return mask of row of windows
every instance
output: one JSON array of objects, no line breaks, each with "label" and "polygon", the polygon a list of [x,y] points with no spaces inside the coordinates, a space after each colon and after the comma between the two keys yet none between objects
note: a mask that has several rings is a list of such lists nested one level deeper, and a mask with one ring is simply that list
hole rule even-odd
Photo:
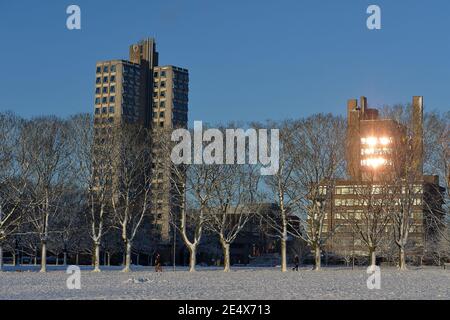
[{"label": "row of windows", "polygon": [[189,78],[188,74],[186,73],[184,73],[174,72],[174,79],[177,80],[185,82],[188,82]]},{"label": "row of windows", "polygon": [[[368,199],[335,199],[335,206],[367,206],[369,203]],[[375,205],[379,206],[385,204],[383,205],[388,205],[390,204],[398,206],[402,203],[400,199],[396,199],[392,200],[392,203],[391,203],[386,202],[391,200],[376,199],[373,199],[370,201],[371,205]],[[413,205],[421,205],[422,203],[422,199],[420,198],[415,198],[411,201]]]},{"label": "row of windows", "polygon": [[166,83],[165,81],[161,81],[159,82],[154,82],[154,83],[153,87],[156,88],[161,87],[159,88],[164,88],[166,87]]},{"label": "row of windows", "polygon": [[155,73],[154,71],[154,77],[156,78],[160,76],[161,77],[166,77],[166,71],[162,70],[161,72],[156,71]]},{"label": "row of windows", "polygon": [[[339,219],[348,220],[356,219],[359,220],[364,215],[364,211],[362,210],[347,210],[344,212],[336,212],[335,215],[335,219]],[[422,212],[418,211],[411,213],[411,218],[413,219],[420,220],[424,217],[423,216]]]},{"label": "row of windows", "polygon": [[111,67],[110,68],[108,67],[110,66],[106,65],[104,66],[103,67],[103,68],[101,66],[97,66],[96,73],[98,74],[102,72],[103,69],[103,74],[104,73],[108,73],[110,69],[110,72],[111,70],[111,73],[116,72],[116,65],[111,65]]},{"label": "row of windows", "polygon": [[[172,117],[174,121],[174,123],[179,123],[181,124],[187,122],[187,115],[182,113],[178,113],[174,112],[172,115]],[[165,116],[165,112],[163,111],[156,111],[154,112],[153,113],[153,118],[155,122],[158,122],[159,119],[161,122],[165,122],[163,120]],[[162,128],[163,124],[164,123],[160,124],[162,123],[159,124]]]},{"label": "row of windows", "polygon": [[115,82],[116,80],[116,76],[114,75],[112,75],[110,76],[96,77],[96,84],[99,84],[103,82],[103,83],[107,83],[109,79],[109,82]]},{"label": "row of windows", "polygon": [[166,101],[160,101],[158,105],[157,101],[155,101],[155,106],[159,106],[161,108],[165,108],[166,106]]},{"label": "row of windows", "polygon": [[392,151],[392,149],[387,147],[383,147],[381,148],[362,148],[361,151],[361,155],[383,155],[390,154]]},{"label": "row of windows", "polygon": [[106,94],[107,92],[108,94],[108,88],[109,88],[109,92],[111,93],[115,93],[115,87],[116,86],[112,85],[109,87],[108,86],[102,87],[96,87],[96,92],[95,90],[96,95],[98,95],[102,93]]},{"label": "row of windows", "polygon": [[95,114],[101,114],[112,113],[112,115],[115,111],[115,110],[114,106],[109,106],[111,107],[107,107],[97,108],[95,110]]},{"label": "row of windows", "polygon": [[158,123],[158,119],[154,119],[152,120],[156,123],[154,124],[162,128],[164,127],[164,121],[162,120],[161,119]]},{"label": "row of windows", "polygon": [[173,87],[173,89],[183,91],[188,91],[188,84],[186,83],[174,82]]},{"label": "row of windows", "polygon": [[[335,194],[340,195],[362,195],[367,194],[365,195],[372,194],[390,194],[399,193],[401,187],[401,193],[404,194],[408,193],[421,194],[423,193],[423,188],[421,184],[417,184],[410,187],[403,186],[399,187],[393,186],[387,186],[375,185],[366,187],[356,186],[345,186],[335,187]],[[327,189],[325,186],[319,186],[319,194],[327,194]]]},{"label": "row of windows", "polygon": [[165,98],[166,96],[166,91],[160,91],[158,96],[158,91],[154,91],[153,96],[155,98]]},{"label": "row of windows", "polygon": [[129,66],[125,66],[124,69],[124,75],[129,75],[127,74],[131,75],[140,76],[140,70],[136,67]]},{"label": "row of windows", "polygon": [[106,118],[95,118],[94,121],[95,124],[99,124],[114,123],[114,119],[113,117],[110,117]]},{"label": "row of windows", "polygon": [[110,96],[108,100],[108,97],[104,97],[100,98],[99,97],[95,98],[95,103],[96,105],[105,104],[109,102],[110,103],[115,103],[115,96]]},{"label": "row of windows", "polygon": [[163,118],[165,117],[165,113],[166,112],[163,111],[159,112],[159,116],[158,117],[158,112],[153,112],[153,118],[155,119],[159,117],[159,118]]}]

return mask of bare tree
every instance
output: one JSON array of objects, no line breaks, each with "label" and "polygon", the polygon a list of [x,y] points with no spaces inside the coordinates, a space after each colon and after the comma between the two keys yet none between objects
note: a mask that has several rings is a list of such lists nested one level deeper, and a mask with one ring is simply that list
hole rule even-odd
[{"label": "bare tree", "polygon": [[113,194],[111,198],[113,211],[113,218],[121,231],[121,236],[124,243],[126,255],[124,269],[124,273],[130,271],[131,257],[133,242],[145,216],[150,213],[151,198],[152,172],[150,154],[150,134],[146,129],[139,125],[124,124],[120,127],[116,128],[116,141],[119,147],[116,164],[117,168],[117,179],[114,186]]},{"label": "bare tree", "polygon": [[25,166],[29,166],[29,190],[27,209],[30,221],[40,238],[41,246],[41,272],[46,272],[47,244],[51,232],[50,227],[52,219],[60,212],[61,206],[61,201],[69,171],[67,168],[70,167],[70,150],[67,143],[68,137],[68,133],[67,126],[65,122],[54,117],[43,117],[34,119],[25,123],[21,135],[21,153],[23,154]]},{"label": "bare tree", "polygon": [[52,225],[55,231],[50,240],[49,249],[55,253],[56,257],[56,262],[58,263],[60,254],[62,253],[63,259],[63,265],[67,265],[69,256],[69,254],[75,253],[76,254],[86,235],[86,222],[84,218],[84,214],[85,206],[83,197],[84,193],[82,190],[73,185],[69,185],[66,190],[62,200],[61,209],[62,212],[55,218]]},{"label": "bare tree", "polygon": [[417,159],[422,157],[422,146],[415,143],[414,133],[411,118],[411,106],[405,106],[399,105],[392,109],[386,108],[385,112],[391,112],[390,118],[396,119],[399,126],[398,132],[403,132],[404,137],[401,139],[394,139],[391,143],[391,166],[390,170],[386,175],[390,182],[389,185],[390,193],[388,198],[391,200],[390,208],[392,219],[393,234],[395,243],[398,248],[398,264],[400,270],[407,270],[406,259],[406,248],[408,243],[410,231],[416,223],[418,219],[423,219],[421,213],[418,218],[415,216],[417,211],[423,211],[422,200],[424,191],[423,184],[423,176],[422,167],[417,167]]},{"label": "bare tree", "polygon": [[23,208],[22,206],[23,194],[27,186],[27,182],[24,178],[28,167],[20,163],[21,159],[18,146],[22,122],[18,117],[11,113],[1,113],[0,116],[0,272],[3,268],[3,246],[10,236],[16,232],[23,220]]},{"label": "bare tree", "polygon": [[115,168],[114,159],[118,153],[115,144],[113,130],[112,126],[99,127],[94,130],[92,116],[85,114],[75,116],[71,119],[72,131],[72,149],[77,158],[74,169],[78,173],[76,177],[78,183],[84,191],[85,209],[86,219],[89,226],[89,236],[93,243],[92,257],[94,269],[93,272],[100,272],[100,251],[102,238],[106,232],[108,220],[111,210],[111,199],[113,180]]},{"label": "bare tree", "polygon": [[442,192],[442,199],[436,198],[427,199],[429,203],[424,203],[429,207],[437,207],[442,208],[442,214],[446,219],[436,215],[429,222],[432,228],[438,232],[439,236],[432,240],[433,249],[439,257],[450,251],[450,238],[449,234],[450,216],[450,128],[450,112],[441,113],[435,112],[425,113],[424,122],[424,169],[427,174],[437,174],[440,180],[444,185],[446,192]]},{"label": "bare tree", "polygon": [[292,143],[293,147],[290,155],[293,159],[294,172],[293,179],[296,183],[292,184],[293,188],[288,189],[291,199],[294,199],[293,207],[298,213],[301,229],[306,232],[299,234],[314,252],[315,260],[315,270],[319,270],[321,266],[321,253],[323,245],[335,230],[328,229],[323,230],[331,200],[331,193],[327,190],[333,190],[335,180],[343,176],[344,172],[344,153],[343,142],[345,138],[345,121],[340,117],[335,117],[330,114],[326,115],[318,114],[296,123]]},{"label": "bare tree", "polygon": [[378,177],[376,182],[372,174],[372,177],[364,181],[359,182],[353,189],[357,197],[355,205],[361,208],[351,213],[345,210],[340,214],[348,223],[357,237],[359,238],[367,249],[369,260],[372,266],[376,266],[376,253],[380,246],[391,236],[390,232],[392,224],[392,219],[391,210],[394,199],[389,179],[385,180]]},{"label": "bare tree", "polygon": [[286,250],[286,242],[288,235],[295,238],[303,239],[315,253],[315,269],[320,270],[321,249],[326,239],[332,232],[323,232],[327,209],[327,204],[330,200],[330,195],[324,191],[332,188],[333,180],[342,174],[343,168],[344,154],[342,144],[345,134],[345,124],[342,118],[319,114],[303,120],[291,121],[270,125],[280,127],[280,163],[278,173],[267,178],[266,182],[275,196],[276,201],[280,208],[279,216],[264,217],[266,221],[280,238],[281,242],[282,271],[287,271]]},{"label": "bare tree", "polygon": [[[203,234],[206,218],[206,212],[209,203],[213,195],[213,186],[217,181],[219,174],[219,168],[217,165],[201,164],[177,164],[168,159],[155,163],[155,173],[157,177],[162,176],[166,172],[170,181],[170,191],[163,188],[158,188],[159,192],[164,193],[170,193],[170,210],[172,226],[179,232],[183,241],[189,252],[189,272],[195,272],[197,249],[199,245]],[[161,129],[153,133],[154,151],[156,154],[153,159],[163,159],[162,155],[170,155],[174,152],[179,152],[185,156],[192,155],[191,142],[184,139],[190,139],[190,137],[183,136],[179,137],[179,142],[184,142],[186,147],[181,149],[173,149],[175,143],[170,143],[171,139],[171,132]],[[154,196],[158,199],[158,193]]]},{"label": "bare tree", "polygon": [[[270,176],[266,176],[265,182],[269,189],[275,202],[279,208],[278,212],[274,213],[263,212],[261,218],[269,227],[270,232],[276,237],[280,239],[281,247],[281,272],[287,272],[287,243],[289,231],[296,236],[301,237],[301,231],[296,227],[298,220],[292,213],[290,208],[294,206],[295,200],[291,196],[289,190],[293,189],[295,184],[294,178],[294,165],[293,158],[291,157],[293,145],[291,143],[293,138],[295,123],[291,121],[285,121],[281,123],[268,122],[268,127],[279,129],[279,169],[276,174]],[[257,123],[257,127],[262,126]]]},{"label": "bare tree", "polygon": [[218,235],[223,250],[224,260],[224,272],[230,271],[230,247],[239,234],[252,217],[258,213],[261,199],[258,193],[259,179],[260,175],[259,170],[256,166],[235,164],[227,164],[220,167],[220,177],[212,187],[213,197],[210,202],[207,211],[208,215],[206,227],[214,233]]}]

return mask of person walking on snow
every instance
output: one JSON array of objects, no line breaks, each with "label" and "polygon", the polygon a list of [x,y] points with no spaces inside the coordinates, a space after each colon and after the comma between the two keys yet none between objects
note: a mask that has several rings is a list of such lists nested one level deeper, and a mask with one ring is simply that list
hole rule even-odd
[{"label": "person walking on snow", "polygon": [[299,269],[299,259],[298,255],[295,255],[294,259],[294,263],[295,265],[292,270],[294,271],[298,271]]},{"label": "person walking on snow", "polygon": [[157,253],[155,259],[155,272],[162,272],[161,259],[161,257],[159,253]]}]

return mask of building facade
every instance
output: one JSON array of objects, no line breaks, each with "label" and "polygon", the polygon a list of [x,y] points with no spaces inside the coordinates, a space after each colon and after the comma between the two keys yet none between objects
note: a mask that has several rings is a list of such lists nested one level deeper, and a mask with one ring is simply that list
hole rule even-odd
[{"label": "building facade", "polygon": [[[169,129],[176,127],[187,127],[188,110],[189,74],[187,69],[171,66],[158,66],[159,55],[156,49],[156,44],[154,39],[149,38],[130,45],[129,50],[129,60],[113,60],[96,62],[94,114],[94,132],[96,144],[107,138],[115,126],[127,123],[140,125],[156,134],[160,128]],[[152,219],[145,224],[154,239],[163,244],[167,244],[171,241],[170,214],[174,209],[171,200],[171,187],[170,170],[163,170],[169,167],[170,156],[152,144],[148,146],[153,156],[152,162],[165,164],[155,170],[152,185]]]},{"label": "building facade", "polygon": [[326,242],[323,247],[327,253],[345,259],[351,256],[368,256],[368,242],[374,241],[378,255],[385,259],[397,253],[395,242],[395,214],[401,210],[409,212],[407,254],[415,259],[422,259],[427,253],[428,243],[432,241],[437,231],[434,227],[443,219],[441,189],[438,176],[424,176],[423,168],[423,98],[415,96],[411,108],[411,123],[406,125],[390,118],[381,118],[377,109],[369,108],[365,97],[361,97],[360,101],[353,99],[347,102],[347,136],[346,147],[347,179],[338,180],[327,183],[323,190],[327,197],[327,213],[324,223],[324,231]]}]

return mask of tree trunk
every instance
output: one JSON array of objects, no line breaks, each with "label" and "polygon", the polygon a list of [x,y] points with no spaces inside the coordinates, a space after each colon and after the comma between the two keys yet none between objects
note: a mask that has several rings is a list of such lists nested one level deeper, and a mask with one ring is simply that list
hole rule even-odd
[{"label": "tree trunk", "polygon": [[107,253],[107,265],[110,266],[111,265],[110,260],[111,262],[111,255],[109,251]]},{"label": "tree trunk", "polygon": [[3,270],[3,264],[4,266],[3,259],[3,248],[1,244],[0,247],[0,272],[4,271]]},{"label": "tree trunk", "polygon": [[230,270],[230,244],[224,241],[222,241],[222,245],[224,257],[224,272],[229,272]]},{"label": "tree trunk", "polygon": [[369,250],[369,256],[371,263],[371,265],[372,267],[376,265],[376,254],[375,249],[371,248]]},{"label": "tree trunk", "polygon": [[79,265],[79,254],[77,251],[76,256],[76,265]]},{"label": "tree trunk", "polygon": [[55,264],[57,267],[59,263],[58,259],[59,261],[59,257],[58,253],[55,257]]},{"label": "tree trunk", "polygon": [[67,253],[68,252],[64,251],[63,256],[63,265],[66,266],[67,266]]},{"label": "tree trunk", "polygon": [[93,272],[100,272],[100,243],[94,243],[94,268]]},{"label": "tree trunk", "polygon": [[190,245],[192,246],[188,246],[189,251],[190,255],[189,266],[189,272],[195,272],[196,262],[196,246],[194,245]]},{"label": "tree trunk", "polygon": [[46,272],[47,270],[47,262],[46,260],[47,256],[46,241],[42,241],[41,244],[41,267],[40,272]]},{"label": "tree trunk", "polygon": [[122,271],[124,272],[128,272],[130,271],[131,259],[131,252],[132,246],[131,242],[127,241],[126,244],[126,252],[125,263],[124,267]]},{"label": "tree trunk", "polygon": [[399,269],[402,270],[406,270],[407,268],[406,263],[406,259],[404,247],[400,247],[399,250]]},{"label": "tree trunk", "polygon": [[314,270],[319,271],[321,268],[321,250],[319,246],[316,246],[315,249],[315,265]]},{"label": "tree trunk", "polygon": [[286,253],[287,249],[286,238],[284,235],[281,240],[281,270],[282,272],[286,272],[287,270],[287,255]]}]

